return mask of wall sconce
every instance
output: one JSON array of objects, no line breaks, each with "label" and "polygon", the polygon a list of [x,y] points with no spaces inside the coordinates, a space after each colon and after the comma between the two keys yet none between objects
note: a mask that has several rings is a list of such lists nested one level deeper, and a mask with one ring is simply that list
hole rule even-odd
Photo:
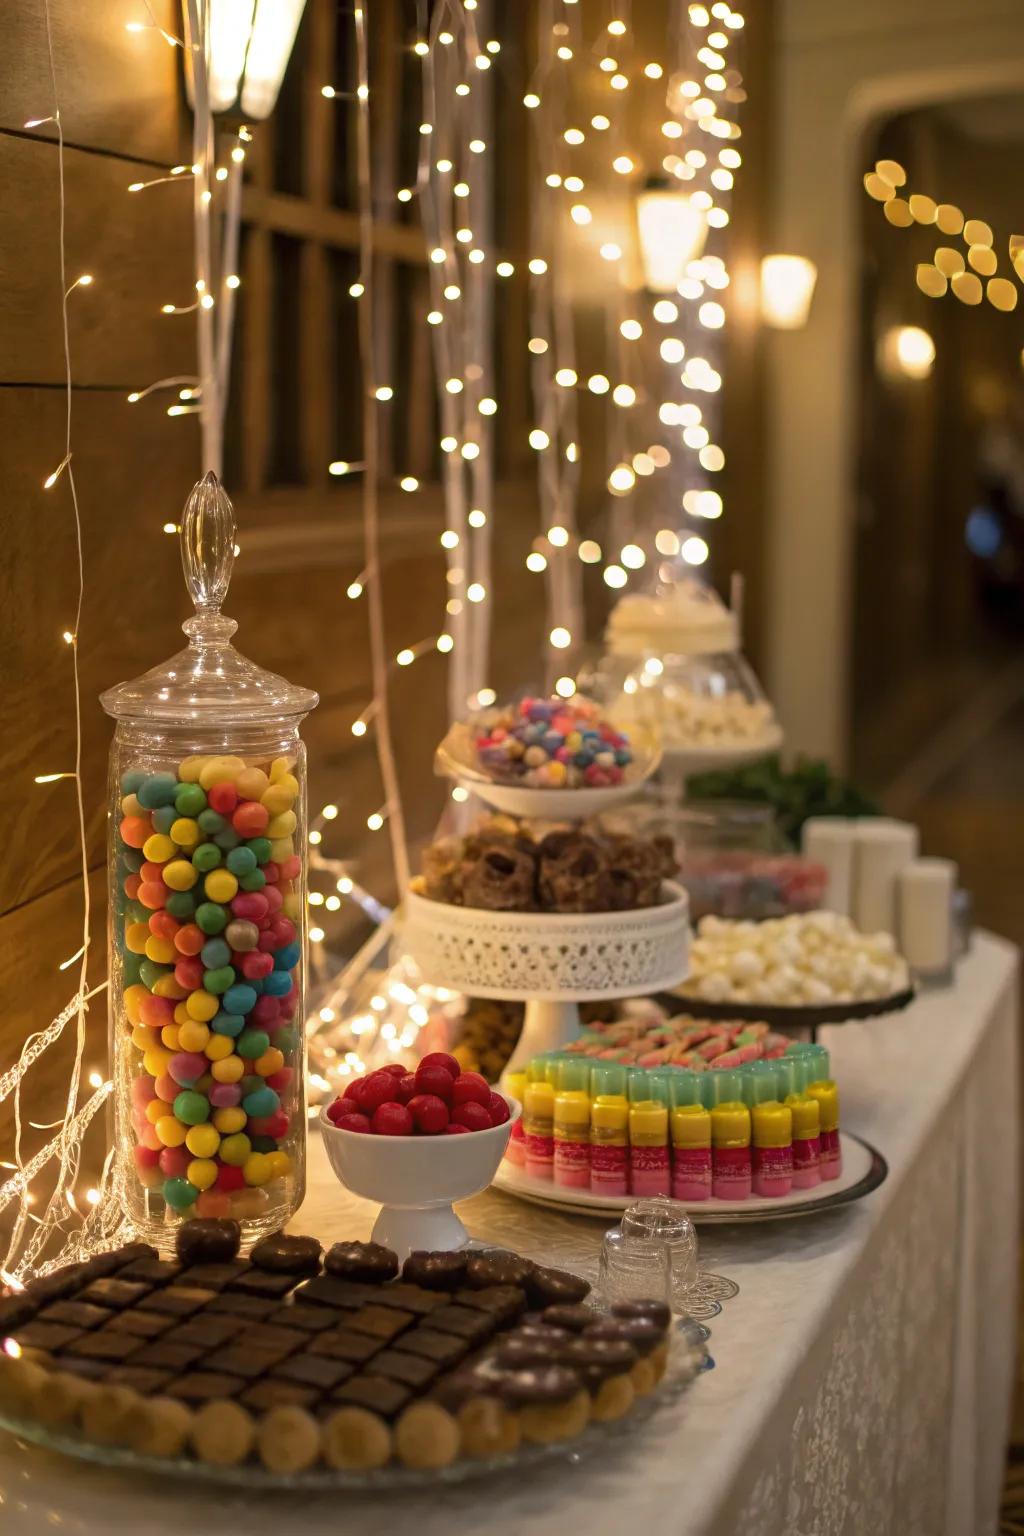
[{"label": "wall sconce", "polygon": [[[209,0],[209,68],[211,108],[215,114],[235,110],[247,120],[265,120],[273,111],[307,0]],[[192,79],[188,80],[190,102]]]},{"label": "wall sconce", "polygon": [[803,256],[784,254],[772,254],[763,258],[761,264],[761,313],[764,323],[775,328],[788,330],[802,328],[807,321],[816,283],[817,269],[813,262]]},{"label": "wall sconce", "polygon": [[923,380],[930,376],[936,355],[935,344],[930,334],[922,328],[915,326],[896,326],[888,329],[881,340],[878,353],[879,364],[882,372],[891,379],[908,378],[914,380]]},{"label": "wall sconce", "polygon": [[707,231],[707,220],[703,210],[694,206],[688,193],[674,188],[667,180],[650,179],[638,196],[636,208],[640,250],[646,288],[652,293],[675,293],[679,282],[685,277],[688,264],[702,255]]}]

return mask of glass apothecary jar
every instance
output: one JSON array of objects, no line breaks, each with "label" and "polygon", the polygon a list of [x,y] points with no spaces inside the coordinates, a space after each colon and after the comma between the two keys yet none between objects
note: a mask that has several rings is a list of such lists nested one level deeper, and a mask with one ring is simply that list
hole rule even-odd
[{"label": "glass apothecary jar", "polygon": [[166,663],[101,695],[102,708],[117,721],[109,768],[109,1021],[114,1100],[115,1187],[131,1221],[147,1240],[166,1243],[175,1222],[192,1214],[238,1218],[247,1242],[282,1225],[296,1210],[304,1192],[306,1120],[303,1020],[306,958],[306,761],[299,726],[318,696],[252,664],[232,646],[236,623],[221,614],[234,558],[235,523],[230,501],[212,473],[195,487],[184,509],[181,531],[182,562],[195,613],[182,625],[190,643]]}]

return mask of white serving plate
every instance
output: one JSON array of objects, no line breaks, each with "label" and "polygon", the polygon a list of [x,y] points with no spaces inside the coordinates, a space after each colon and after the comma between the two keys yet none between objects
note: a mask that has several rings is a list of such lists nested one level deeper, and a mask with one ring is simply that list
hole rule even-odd
[{"label": "white serving plate", "polygon": [[[847,1132],[840,1132],[843,1166],[839,1179],[781,1197],[752,1197],[744,1201],[728,1201],[714,1198],[685,1205],[688,1213],[697,1225],[786,1219],[805,1216],[859,1199],[882,1183],[888,1171],[884,1158],[865,1141]],[[503,1160],[494,1179],[493,1187],[532,1203],[567,1213],[618,1219],[636,1196],[614,1197],[561,1187],[550,1182],[529,1177],[522,1169]]]}]

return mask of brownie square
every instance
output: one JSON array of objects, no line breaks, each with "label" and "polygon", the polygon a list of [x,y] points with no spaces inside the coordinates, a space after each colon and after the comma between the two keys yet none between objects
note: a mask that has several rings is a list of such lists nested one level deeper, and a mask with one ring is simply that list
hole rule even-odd
[{"label": "brownie square", "polygon": [[237,1321],[223,1315],[216,1316],[200,1313],[184,1322],[174,1326],[172,1332],[167,1336],[170,1343],[195,1344],[209,1349],[213,1349],[236,1337],[239,1331],[239,1325]]},{"label": "brownie square", "polygon": [[175,1344],[164,1340],[160,1340],[154,1344],[146,1346],[140,1353],[137,1363],[179,1371],[185,1370],[205,1353],[200,1345]]},{"label": "brownie square", "polygon": [[263,1375],[280,1359],[280,1355],[273,1351],[262,1351],[239,1343],[219,1349],[208,1356],[205,1362],[211,1369],[242,1377],[251,1380]]},{"label": "brownie square", "polygon": [[431,1327],[446,1333],[452,1333],[470,1343],[482,1342],[495,1331],[495,1321],[490,1313],[455,1304],[436,1310],[430,1317]]},{"label": "brownie square", "polygon": [[113,1330],[104,1329],[97,1331],[83,1334],[67,1347],[68,1354],[101,1360],[120,1362],[144,1346],[139,1339],[129,1334]]},{"label": "brownie square", "polygon": [[81,1294],[79,1299],[112,1308],[123,1308],[133,1305],[149,1293],[151,1287],[145,1284],[127,1280],[120,1277],[106,1277],[92,1281]]},{"label": "brownie square", "polygon": [[154,1368],[141,1365],[128,1364],[115,1366],[107,1372],[105,1379],[109,1383],[129,1387],[146,1396],[161,1393],[174,1374],[171,1370]]},{"label": "brownie square", "polygon": [[351,1379],[331,1394],[332,1401],[341,1406],[359,1406],[389,1419],[395,1417],[408,1402],[412,1395],[411,1390],[398,1382],[370,1375],[360,1375]]},{"label": "brownie square", "polygon": [[37,1306],[26,1293],[0,1298],[0,1336],[12,1335],[17,1328],[28,1324],[36,1314]]},{"label": "brownie square", "polygon": [[437,1363],[427,1358],[388,1349],[375,1356],[373,1362],[373,1372],[415,1390],[421,1390],[438,1374],[439,1368]]},{"label": "brownie square", "polygon": [[106,1277],[123,1266],[118,1252],[107,1252],[94,1255],[85,1262],[86,1271],[91,1279]]},{"label": "brownie square", "polygon": [[275,1300],[254,1296],[242,1295],[232,1291],[225,1291],[215,1294],[213,1299],[204,1310],[204,1315],[221,1314],[232,1316],[239,1320],[252,1321],[264,1319],[277,1310],[278,1304]]},{"label": "brownie square", "polygon": [[358,1334],[347,1329],[340,1329],[335,1332],[317,1335],[307,1346],[307,1353],[345,1361],[355,1364],[361,1364],[367,1361],[383,1347],[383,1341],[370,1335]]},{"label": "brownie square", "polygon": [[307,1336],[298,1330],[273,1324],[269,1322],[252,1331],[253,1341],[257,1348],[268,1351],[276,1351],[281,1354],[305,1347],[308,1342]]},{"label": "brownie square", "polygon": [[158,1312],[181,1316],[186,1316],[197,1311],[213,1298],[216,1293],[208,1289],[197,1287],[187,1287],[175,1284],[153,1293],[147,1301],[147,1307]]},{"label": "brownie square", "polygon": [[308,1335],[322,1332],[337,1325],[337,1319],[328,1308],[321,1306],[304,1306],[300,1304],[282,1306],[272,1313],[267,1320],[270,1325],[281,1326],[291,1329],[297,1329]]},{"label": "brownie square", "polygon": [[455,1334],[448,1334],[424,1326],[408,1331],[398,1342],[399,1351],[434,1361],[440,1366],[451,1367],[467,1353],[468,1343]]},{"label": "brownie square", "polygon": [[328,1275],[320,1275],[300,1286],[295,1293],[295,1302],[310,1303],[341,1309],[355,1309],[378,1300],[381,1288],[336,1278]]},{"label": "brownie square", "polygon": [[80,1329],[89,1329],[97,1327],[110,1320],[115,1315],[107,1308],[99,1307],[87,1302],[72,1300],[62,1300],[45,1307],[38,1320],[45,1323],[65,1324]]},{"label": "brownie square", "polygon": [[447,1296],[413,1284],[397,1281],[377,1289],[372,1298],[376,1304],[400,1308],[417,1316],[425,1316],[446,1302]]},{"label": "brownie square", "polygon": [[525,1294],[518,1286],[498,1285],[475,1290],[460,1290],[453,1298],[453,1302],[491,1314],[499,1324],[511,1322],[525,1311],[527,1303]]},{"label": "brownie square", "polygon": [[341,1385],[353,1375],[355,1367],[345,1361],[312,1354],[302,1354],[290,1358],[275,1366],[271,1374],[273,1380],[285,1380],[326,1391]]},{"label": "brownie square", "polygon": [[112,1367],[109,1362],[79,1357],[66,1356],[61,1358],[59,1362],[59,1370],[87,1380],[101,1380],[107,1377]]},{"label": "brownie square", "polygon": [[296,1276],[278,1273],[248,1267],[231,1281],[226,1289],[230,1292],[253,1295],[269,1299],[282,1298],[295,1286]]},{"label": "brownie square", "polygon": [[285,1381],[267,1378],[248,1387],[238,1397],[239,1404],[260,1414],[274,1407],[294,1405],[308,1408],[316,1402],[320,1394],[316,1388]]},{"label": "brownie square", "polygon": [[51,1351],[55,1351],[67,1347],[81,1336],[82,1332],[80,1328],[63,1324],[33,1321],[15,1330],[15,1337],[21,1346]]},{"label": "brownie square", "polygon": [[171,1317],[145,1310],[132,1308],[112,1315],[108,1327],[140,1338],[151,1338],[163,1333],[172,1326],[173,1321]]},{"label": "brownie square", "polygon": [[383,1340],[391,1340],[415,1321],[412,1314],[396,1309],[373,1305],[367,1305],[346,1319],[346,1324],[357,1331],[370,1334]]},{"label": "brownie square", "polygon": [[167,1396],[191,1403],[199,1403],[233,1396],[244,1388],[245,1382],[241,1377],[213,1371],[195,1371],[179,1377],[165,1389]]},{"label": "brownie square", "polygon": [[235,1261],[226,1263],[214,1263],[196,1264],[182,1271],[180,1278],[182,1284],[199,1286],[215,1290],[221,1290],[249,1269],[249,1265],[244,1261]]},{"label": "brownie square", "polygon": [[80,1291],[89,1281],[91,1277],[87,1264],[78,1263],[67,1266],[44,1277],[32,1281],[27,1288],[27,1297],[35,1306],[42,1306],[47,1302],[62,1299]]},{"label": "brownie square", "polygon": [[128,1264],[118,1272],[118,1278],[154,1286],[164,1286],[178,1279],[182,1272],[181,1265],[175,1261],[149,1257],[142,1257]]}]

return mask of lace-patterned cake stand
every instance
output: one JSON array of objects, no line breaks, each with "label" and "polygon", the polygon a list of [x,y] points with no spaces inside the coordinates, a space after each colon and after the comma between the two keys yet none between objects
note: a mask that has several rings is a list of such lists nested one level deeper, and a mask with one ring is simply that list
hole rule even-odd
[{"label": "lace-patterned cake stand", "polygon": [[643,995],[678,984],[688,974],[689,906],[685,890],[666,880],[659,905],[622,912],[575,914],[502,912],[444,904],[410,892],[405,903],[404,942],[426,982],[475,996],[527,1003],[523,1030],[505,1072],[515,1071],[537,1055],[560,1049],[579,1036],[579,1002]]}]

